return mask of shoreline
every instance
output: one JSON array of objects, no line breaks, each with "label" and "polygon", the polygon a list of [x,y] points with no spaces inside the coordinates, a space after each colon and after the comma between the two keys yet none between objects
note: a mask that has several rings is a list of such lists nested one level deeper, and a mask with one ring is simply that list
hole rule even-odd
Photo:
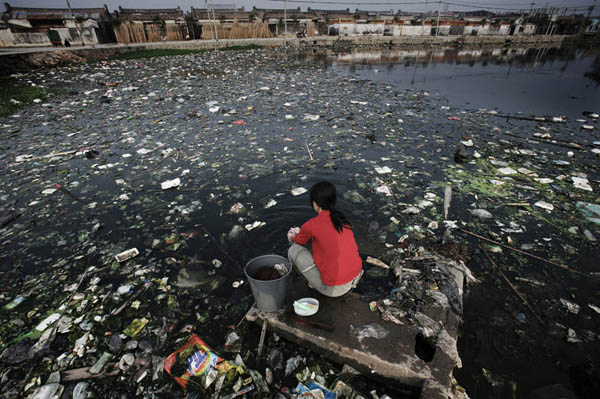
[{"label": "shoreline", "polygon": [[259,46],[269,48],[281,48],[322,50],[339,50],[375,48],[430,48],[450,46],[455,47],[472,47],[481,48],[489,46],[502,46],[508,48],[528,46],[533,47],[559,47],[565,44],[571,45],[582,44],[594,45],[594,40],[582,40],[575,36],[458,36],[424,37],[358,36],[326,36],[310,38],[295,38],[200,40],[122,44],[108,44],[89,47],[73,46],[68,48],[60,47],[20,47],[0,49],[0,77],[44,67],[53,67],[78,62],[102,60],[130,52],[144,50],[211,50],[242,46]]}]

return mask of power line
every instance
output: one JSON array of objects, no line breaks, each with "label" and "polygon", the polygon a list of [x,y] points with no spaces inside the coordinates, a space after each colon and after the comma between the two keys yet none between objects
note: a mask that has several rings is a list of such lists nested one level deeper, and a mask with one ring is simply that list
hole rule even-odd
[{"label": "power line", "polygon": [[[538,5],[547,4],[551,6],[562,8],[585,7],[590,7],[591,5],[569,5],[565,4],[565,0],[539,0]],[[531,3],[531,1],[520,1],[516,2],[514,0],[507,2],[500,2],[486,3],[485,7],[490,6],[508,6],[512,5],[517,6],[520,8],[527,8]],[[476,1],[475,2],[464,0],[456,0],[463,4],[467,4],[480,6],[480,2]],[[581,3],[586,0],[580,0]],[[556,2],[561,4],[553,4]],[[570,1],[571,4],[574,1]]]},{"label": "power line", "polygon": [[[443,3],[445,3],[449,5],[453,5],[462,7],[473,8],[484,9],[505,10],[513,11],[515,10],[519,10],[523,9],[523,7],[519,8],[508,8],[496,7],[492,7],[485,5],[473,5],[458,3],[443,1]],[[586,9],[590,6],[580,6],[578,7],[568,7],[571,9]]]},{"label": "power line", "polygon": [[[453,5],[461,7],[483,9],[506,10],[510,11],[521,10],[527,8],[525,4],[521,3],[511,3],[514,4],[524,4],[520,7],[513,8],[497,7],[493,7],[487,4],[481,4],[471,3],[469,4],[444,1],[435,1],[405,2],[378,2],[358,1],[360,2],[352,1],[320,0],[288,0],[286,1],[292,3],[320,4],[343,5],[425,5],[439,3],[443,3],[449,5]],[[574,9],[587,9],[594,4],[590,4],[588,5],[584,5],[572,7],[553,5],[555,7]],[[285,0],[266,0],[272,2],[284,2]]]},{"label": "power line", "polygon": [[[419,2],[365,2],[367,1],[357,2],[342,1],[310,0],[306,1],[298,0],[287,0],[287,2],[294,3],[322,4],[351,5],[424,5],[429,3],[433,4],[439,1],[431,1],[427,2],[423,1]],[[273,2],[283,2],[286,0],[266,0]]]}]

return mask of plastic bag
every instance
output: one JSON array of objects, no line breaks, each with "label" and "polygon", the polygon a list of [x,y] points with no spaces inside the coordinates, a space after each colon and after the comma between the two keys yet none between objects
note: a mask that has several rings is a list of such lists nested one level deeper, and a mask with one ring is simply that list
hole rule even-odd
[{"label": "plastic bag", "polygon": [[295,389],[295,392],[298,393],[298,399],[316,399],[314,398],[323,399],[336,399],[338,395],[334,392],[325,388],[325,387],[311,380],[304,385],[304,384],[299,383]]},{"label": "plastic bag", "polygon": [[364,338],[371,338],[382,339],[386,337],[389,332],[384,327],[379,324],[375,323],[371,323],[357,327],[350,325],[350,334],[356,338],[360,341]]},{"label": "plastic bag", "polygon": [[226,380],[232,381],[237,374],[244,374],[243,368],[226,361],[213,352],[212,350],[201,338],[194,334],[190,338],[184,345],[165,359],[164,366],[165,370],[186,390],[188,382],[192,382],[197,387],[204,392],[218,377],[226,375]]}]

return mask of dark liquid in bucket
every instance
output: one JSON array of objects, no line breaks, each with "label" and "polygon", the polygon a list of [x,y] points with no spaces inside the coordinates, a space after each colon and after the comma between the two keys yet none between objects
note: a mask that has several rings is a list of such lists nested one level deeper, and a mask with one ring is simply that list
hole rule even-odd
[{"label": "dark liquid in bucket", "polygon": [[257,280],[268,281],[278,279],[282,276],[280,274],[274,267],[270,266],[264,266],[257,270],[257,271],[253,277]]}]

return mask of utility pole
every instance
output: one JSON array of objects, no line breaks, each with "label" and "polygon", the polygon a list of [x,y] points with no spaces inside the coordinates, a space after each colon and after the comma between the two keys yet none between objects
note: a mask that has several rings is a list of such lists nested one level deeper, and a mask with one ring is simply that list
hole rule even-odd
[{"label": "utility pole", "polygon": [[284,3],[284,33],[287,40],[287,0],[285,0]]},{"label": "utility pole", "polygon": [[214,27],[212,23],[212,19],[210,13],[210,11],[208,7],[208,3],[207,0],[205,0],[205,8],[207,13],[207,17],[209,22],[210,30],[211,28],[211,33],[213,37],[213,39],[215,38]]},{"label": "utility pole", "polygon": [[427,14],[428,8],[428,0],[426,0],[425,5],[425,13],[423,14],[422,21],[422,27],[421,36],[423,36],[424,30],[425,19]]},{"label": "utility pole", "polygon": [[85,46],[82,33],[79,24],[75,18],[70,5],[69,0],[66,0],[66,3],[71,15],[71,17],[75,22],[75,23],[79,36],[80,37],[82,46]]},{"label": "utility pole", "polygon": [[552,24],[553,24],[552,20],[554,17],[554,8],[551,8],[550,11],[550,15],[548,15],[548,28],[546,31],[546,36],[548,36],[552,30]]},{"label": "utility pole", "polygon": [[525,23],[525,25],[527,24],[532,13],[533,7],[535,4],[536,3],[532,2],[530,4],[530,11],[527,16]]},{"label": "utility pole", "polygon": [[211,0],[211,1],[212,19],[214,24],[214,28],[215,36],[216,41],[218,41],[218,36],[216,19],[214,9],[214,5],[213,0]]},{"label": "utility pole", "polygon": [[440,11],[442,2],[440,1],[439,0],[438,7],[437,23],[436,28],[436,38],[439,34],[439,30],[440,16]]},{"label": "utility pole", "polygon": [[589,7],[589,11],[585,21],[584,22],[584,30],[587,23],[589,20],[590,16],[593,11],[595,7],[596,0],[594,0],[594,5],[593,5]]}]

